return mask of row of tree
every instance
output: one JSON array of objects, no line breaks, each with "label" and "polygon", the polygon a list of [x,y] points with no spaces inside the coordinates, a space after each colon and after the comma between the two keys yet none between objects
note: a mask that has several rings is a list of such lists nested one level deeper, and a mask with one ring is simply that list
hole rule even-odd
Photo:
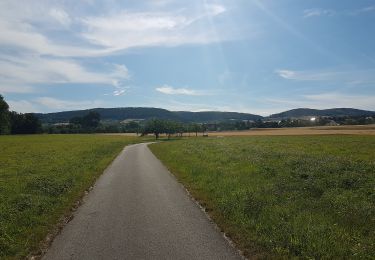
[{"label": "row of tree", "polygon": [[13,111],[9,111],[9,106],[4,99],[2,95],[0,95],[0,135],[7,134],[32,134],[37,133],[41,131],[41,123],[39,119],[33,114],[29,113],[24,114],[15,112]]},{"label": "row of tree", "polygon": [[160,135],[161,134],[165,134],[168,138],[168,139],[173,135],[182,136],[183,133],[189,133],[193,132],[197,136],[199,132],[205,132],[207,129],[205,124],[183,124],[179,122],[167,120],[154,119],[146,122],[145,126],[142,130],[142,135],[151,134],[149,133],[154,134],[156,139],[158,139]]}]

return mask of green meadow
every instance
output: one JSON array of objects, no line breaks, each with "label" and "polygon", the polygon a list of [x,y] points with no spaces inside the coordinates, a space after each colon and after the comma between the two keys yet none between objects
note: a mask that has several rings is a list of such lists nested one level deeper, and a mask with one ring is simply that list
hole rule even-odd
[{"label": "green meadow", "polygon": [[72,206],[93,183],[96,179],[125,146],[131,143],[139,142],[141,138],[118,136],[92,135],[34,135],[32,136],[0,136],[0,259],[18,259],[26,256],[33,251],[37,251],[41,242],[50,231],[54,229],[60,218],[69,211]]},{"label": "green meadow", "polygon": [[239,246],[247,256],[271,258],[297,257],[302,258],[375,258],[375,136],[270,136],[207,138],[196,138],[152,144],[151,149],[188,189],[207,209],[214,220]]}]

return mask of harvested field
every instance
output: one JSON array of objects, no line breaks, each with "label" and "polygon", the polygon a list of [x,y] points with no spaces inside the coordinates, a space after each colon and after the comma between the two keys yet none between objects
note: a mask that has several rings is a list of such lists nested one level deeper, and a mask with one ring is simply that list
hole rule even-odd
[{"label": "harvested field", "polygon": [[266,136],[268,135],[272,136],[287,135],[375,135],[375,125],[355,125],[351,126],[332,126],[310,127],[288,128],[261,128],[242,131],[235,131],[213,132],[209,132],[209,136]]}]

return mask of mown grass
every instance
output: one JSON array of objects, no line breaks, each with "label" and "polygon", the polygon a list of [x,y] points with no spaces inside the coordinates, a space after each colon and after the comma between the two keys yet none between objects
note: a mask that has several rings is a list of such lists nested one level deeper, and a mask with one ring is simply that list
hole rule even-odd
[{"label": "mown grass", "polygon": [[18,259],[27,256],[30,252],[38,249],[39,244],[57,223],[60,217],[67,213],[76,200],[80,198],[84,191],[92,185],[95,180],[118,154],[125,145],[141,141],[136,137],[111,136],[97,135],[36,135],[32,136],[0,136],[0,259]]},{"label": "mown grass", "polygon": [[152,150],[190,191],[199,200],[207,207],[216,222],[232,237],[248,256],[268,257],[331,258],[375,258],[375,136],[296,136],[282,137],[258,136],[254,137],[196,138],[150,145]]}]

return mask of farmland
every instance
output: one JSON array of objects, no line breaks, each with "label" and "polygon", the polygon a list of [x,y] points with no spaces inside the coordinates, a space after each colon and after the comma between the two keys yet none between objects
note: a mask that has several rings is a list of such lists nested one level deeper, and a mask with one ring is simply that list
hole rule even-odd
[{"label": "farmland", "polygon": [[41,242],[51,230],[55,228],[61,217],[68,213],[72,206],[83,194],[123,148],[127,144],[139,142],[141,138],[118,136],[90,135],[36,135],[32,136],[0,136],[0,259],[15,258],[23,258],[31,252],[37,250]]},{"label": "farmland", "polygon": [[207,210],[214,220],[239,246],[248,256],[271,257],[334,258],[348,258],[355,257],[374,258],[375,247],[375,136],[348,135],[310,136],[264,136],[195,138],[154,144],[150,146],[155,155],[169,168],[191,193]]},{"label": "farmland", "polygon": [[250,130],[238,131],[209,132],[209,135],[212,136],[277,136],[310,135],[375,135],[375,125],[354,125],[332,126],[325,126],[303,127],[298,127],[276,128],[255,128]]}]

